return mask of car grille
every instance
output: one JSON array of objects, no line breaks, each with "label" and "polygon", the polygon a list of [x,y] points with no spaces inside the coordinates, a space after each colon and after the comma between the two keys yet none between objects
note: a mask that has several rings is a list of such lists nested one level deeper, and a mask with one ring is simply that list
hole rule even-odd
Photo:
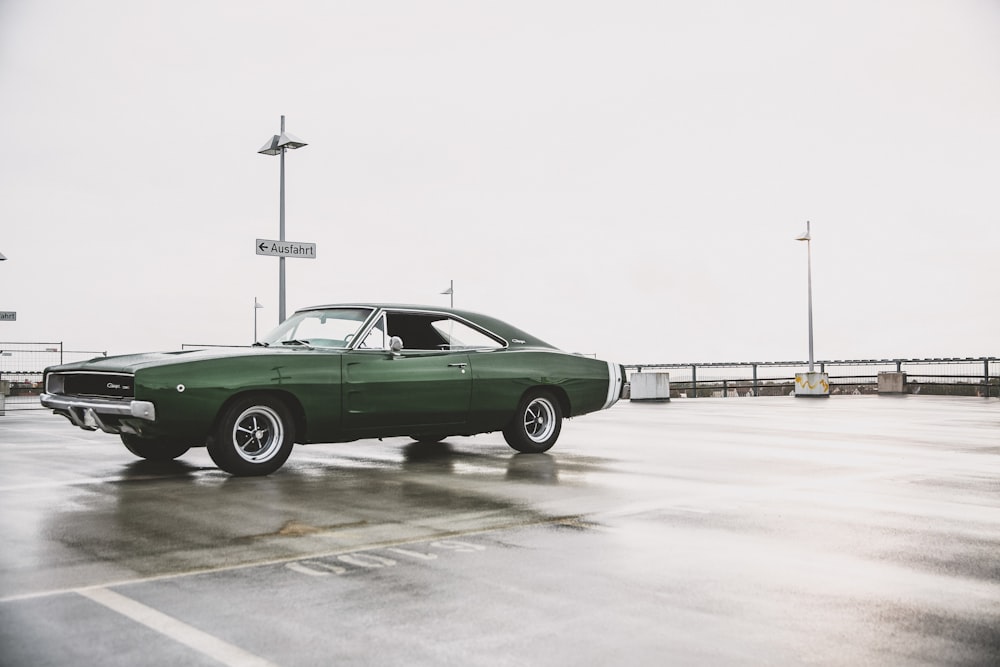
[{"label": "car grille", "polygon": [[91,396],[99,397],[130,398],[134,397],[134,376],[129,374],[109,373],[52,373],[47,379],[47,392],[55,394]]}]

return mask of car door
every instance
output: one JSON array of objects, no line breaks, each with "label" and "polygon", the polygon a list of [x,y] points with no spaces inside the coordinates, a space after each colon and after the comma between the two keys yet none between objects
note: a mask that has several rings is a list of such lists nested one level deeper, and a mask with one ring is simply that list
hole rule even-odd
[{"label": "car door", "polygon": [[[376,318],[353,349],[347,352],[343,357],[344,425],[347,429],[364,431],[368,435],[401,435],[410,427],[445,427],[463,424],[468,420],[470,404],[472,400],[472,378],[468,351],[450,349],[445,337],[433,327],[441,318],[424,314],[386,312]],[[388,349],[395,330],[410,339],[412,347],[395,350]]]},{"label": "car door", "polygon": [[364,350],[358,349],[344,355],[344,425],[349,429],[361,429],[395,434],[402,427],[461,425],[467,421],[471,399],[472,383],[468,353],[416,350],[404,350],[397,354],[380,350]]}]

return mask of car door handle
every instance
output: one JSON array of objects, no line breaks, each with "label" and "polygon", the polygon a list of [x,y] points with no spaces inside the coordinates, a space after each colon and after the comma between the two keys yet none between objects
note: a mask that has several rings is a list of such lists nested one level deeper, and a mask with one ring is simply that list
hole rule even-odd
[{"label": "car door handle", "polygon": [[465,363],[452,363],[448,364],[448,367],[457,367],[465,369],[464,368],[469,364]]}]

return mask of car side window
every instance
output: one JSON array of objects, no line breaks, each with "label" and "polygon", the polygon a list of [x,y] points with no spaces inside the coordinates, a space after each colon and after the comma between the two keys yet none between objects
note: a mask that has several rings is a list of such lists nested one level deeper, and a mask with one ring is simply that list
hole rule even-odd
[{"label": "car side window", "polygon": [[446,349],[498,349],[503,346],[496,340],[482,332],[462,322],[449,318],[442,318],[430,324],[445,342],[442,347]]},{"label": "car side window", "polygon": [[504,345],[502,341],[495,339],[472,326],[445,314],[414,312],[394,312],[390,311],[386,314],[387,336],[399,336],[403,342],[404,350],[422,350],[441,351],[475,349],[480,350],[502,349]]}]

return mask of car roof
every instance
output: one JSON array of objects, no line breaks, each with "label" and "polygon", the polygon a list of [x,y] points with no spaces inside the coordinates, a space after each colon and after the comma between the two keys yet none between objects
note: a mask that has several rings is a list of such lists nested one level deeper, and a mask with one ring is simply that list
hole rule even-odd
[{"label": "car roof", "polygon": [[371,303],[354,302],[319,305],[300,308],[295,312],[300,312],[336,308],[363,308],[382,309],[390,311],[410,311],[451,315],[468,321],[506,340],[509,344],[513,343],[519,346],[555,348],[552,345],[516,327],[496,318],[476,312],[445,307],[416,304],[384,303]]}]

